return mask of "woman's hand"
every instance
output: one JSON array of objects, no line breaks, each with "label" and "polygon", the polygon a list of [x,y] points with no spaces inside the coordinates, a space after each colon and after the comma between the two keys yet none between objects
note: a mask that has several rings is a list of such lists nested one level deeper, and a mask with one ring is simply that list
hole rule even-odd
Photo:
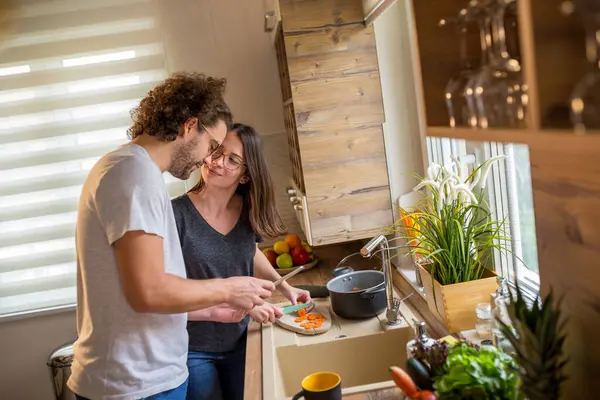
[{"label": "woman's hand", "polygon": [[307,303],[313,302],[309,292],[305,290],[293,287],[286,282],[284,282],[280,288],[281,293],[294,305],[298,304],[298,302]]},{"label": "woman's hand", "polygon": [[254,320],[260,323],[274,323],[276,319],[280,318],[283,314],[280,308],[276,306],[269,303],[265,303],[261,306],[257,306],[252,309],[249,314]]},{"label": "woman's hand", "polygon": [[188,313],[188,320],[193,321],[210,321],[226,323],[234,323],[239,322],[245,318],[248,313],[246,310],[233,307],[227,304],[219,305],[191,312]]},{"label": "woman's hand", "polygon": [[247,310],[236,308],[231,306],[227,304],[223,304],[213,307],[211,314],[211,319],[212,321],[228,323],[234,323],[239,322],[245,318],[248,313]]}]

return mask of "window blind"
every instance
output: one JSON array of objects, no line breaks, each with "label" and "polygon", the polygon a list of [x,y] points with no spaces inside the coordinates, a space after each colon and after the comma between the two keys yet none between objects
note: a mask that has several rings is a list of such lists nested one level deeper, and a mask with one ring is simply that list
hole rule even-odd
[{"label": "window blind", "polygon": [[[106,0],[98,1],[76,0],[19,0],[16,23],[0,56],[0,316],[30,312],[36,310],[69,306],[75,304],[75,241],[74,237],[77,206],[82,184],[90,169],[101,156],[127,141],[126,130],[131,122],[129,113],[150,88],[166,76],[163,49],[154,0]],[[172,196],[184,191],[184,183],[166,174],[165,178]]]}]

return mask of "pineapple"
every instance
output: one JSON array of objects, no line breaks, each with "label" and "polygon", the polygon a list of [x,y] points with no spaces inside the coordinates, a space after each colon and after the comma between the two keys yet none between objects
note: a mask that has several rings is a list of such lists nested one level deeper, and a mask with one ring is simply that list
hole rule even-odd
[{"label": "pineapple", "polygon": [[561,320],[560,306],[561,300],[555,301],[551,290],[542,303],[538,296],[530,309],[521,290],[517,284],[516,297],[511,292],[508,313],[513,326],[508,326],[501,321],[499,322],[502,332],[514,348],[516,361],[519,366],[522,383],[521,389],[529,400],[552,400],[559,399],[560,385],[566,378],[562,369],[568,361],[563,352],[563,346],[565,339],[564,328],[566,320]]}]

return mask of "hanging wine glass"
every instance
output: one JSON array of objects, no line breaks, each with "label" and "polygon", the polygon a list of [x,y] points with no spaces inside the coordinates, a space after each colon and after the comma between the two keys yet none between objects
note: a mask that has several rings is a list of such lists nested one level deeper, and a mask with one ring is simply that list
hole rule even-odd
[{"label": "hanging wine glass", "polygon": [[477,22],[479,32],[481,53],[479,66],[476,71],[472,73],[463,90],[463,94],[467,107],[467,125],[470,127],[478,127],[478,111],[475,93],[478,77],[486,68],[489,68],[489,63],[491,47],[491,36],[489,32],[489,24],[485,17],[485,11],[481,1],[475,0],[470,0],[468,8],[469,12]]},{"label": "hanging wine glass", "polygon": [[486,42],[491,48],[489,65],[481,70],[476,79],[474,91],[478,114],[478,123],[481,128],[496,127],[518,127],[523,126],[525,118],[525,112],[527,104],[527,95],[523,84],[520,63],[509,54],[506,45],[504,21],[507,4],[516,0],[485,0],[485,16]]},{"label": "hanging wine glass", "polygon": [[581,132],[587,129],[600,129],[600,3],[596,0],[574,0],[575,8],[582,18],[586,36],[586,52],[587,58],[590,64],[590,70],[581,80],[576,86],[571,96],[571,118],[575,130]]},{"label": "hanging wine glass", "polygon": [[459,38],[460,70],[457,76],[451,78],[448,82],[445,88],[444,95],[449,117],[449,123],[450,127],[461,126],[467,126],[470,118],[470,112],[467,100],[464,94],[464,89],[469,80],[473,75],[474,71],[468,59],[467,52],[467,26],[470,19],[467,9],[462,9],[459,13],[458,17],[454,19],[445,19],[439,22],[439,26],[456,25],[457,31]]}]

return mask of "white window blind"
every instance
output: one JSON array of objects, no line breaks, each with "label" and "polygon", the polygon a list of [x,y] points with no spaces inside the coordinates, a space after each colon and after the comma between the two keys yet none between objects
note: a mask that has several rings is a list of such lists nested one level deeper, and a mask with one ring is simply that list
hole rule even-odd
[{"label": "white window blind", "polygon": [[[0,53],[0,316],[75,304],[75,243],[74,236],[77,206],[82,184],[90,169],[102,155],[127,141],[126,130],[131,122],[129,112],[151,87],[166,76],[164,53],[153,0],[57,0],[17,0],[17,20],[4,51]],[[184,183],[166,175],[170,190],[173,195],[183,192]]]}]

